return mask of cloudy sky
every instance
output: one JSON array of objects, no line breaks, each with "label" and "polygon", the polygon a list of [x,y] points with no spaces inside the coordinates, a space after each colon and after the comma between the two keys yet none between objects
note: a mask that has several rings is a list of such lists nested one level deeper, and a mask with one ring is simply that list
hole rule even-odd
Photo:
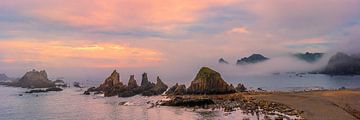
[{"label": "cloudy sky", "polygon": [[180,74],[196,70],[199,66],[210,65],[217,62],[218,58],[223,57],[233,63],[239,58],[255,53],[260,53],[271,58],[280,57],[292,53],[309,51],[314,52],[323,52],[332,53],[337,51],[354,52],[360,51],[358,46],[360,42],[360,0],[354,0],[249,0],[104,0],[46,0],[0,0],[0,73],[6,73],[12,76],[19,76],[30,69],[47,69],[51,76],[87,79],[95,77],[102,78],[112,70],[117,69],[125,74],[141,74],[141,72],[149,72],[154,74],[161,74],[169,79],[181,79],[165,71],[175,71]]}]

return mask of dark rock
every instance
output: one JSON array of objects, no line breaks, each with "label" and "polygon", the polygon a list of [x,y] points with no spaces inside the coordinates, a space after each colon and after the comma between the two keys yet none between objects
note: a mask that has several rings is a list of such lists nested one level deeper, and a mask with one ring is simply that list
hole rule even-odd
[{"label": "dark rock", "polygon": [[21,87],[26,88],[44,88],[53,87],[56,85],[53,82],[48,79],[46,71],[43,70],[41,71],[32,70],[32,71],[26,73],[22,78],[17,81],[10,83],[9,82],[9,86]]},{"label": "dark rock", "polygon": [[235,88],[237,92],[246,92],[247,89],[243,84],[239,83],[236,88]]},{"label": "dark rock", "polygon": [[184,85],[178,85],[178,83],[177,83],[167,91],[166,92],[165,94],[168,95],[182,95],[186,94],[186,86]]},{"label": "dark rock", "polygon": [[58,80],[60,79],[56,80],[53,82],[55,85],[55,86],[62,87],[67,87],[67,84],[62,80]]},{"label": "dark rock", "polygon": [[123,105],[127,102],[125,101],[121,102],[120,101],[118,105]]},{"label": "dark rock", "polygon": [[188,107],[201,106],[210,105],[216,103],[212,100],[207,98],[198,99],[194,99],[188,98],[190,99],[185,99],[181,97],[175,97],[175,98],[169,101],[166,101],[161,104],[161,105],[168,106],[183,106]]},{"label": "dark rock", "polygon": [[105,80],[103,84],[102,84],[97,88],[95,88],[99,91],[103,91],[104,92],[104,96],[106,97],[118,95],[118,93],[122,92],[126,90],[126,86],[121,83],[119,79],[119,74],[115,69],[112,74],[106,79]]},{"label": "dark rock", "polygon": [[340,52],[335,55],[331,57],[327,65],[323,71],[319,73],[334,75],[360,75],[360,59],[354,56],[350,56],[344,53],[343,53]]},{"label": "dark rock", "polygon": [[224,81],[219,73],[207,67],[202,67],[204,68],[201,68],[194,80],[191,83],[191,84],[187,90],[187,93],[190,94],[222,94],[233,93],[236,91],[232,88]]},{"label": "dark rock", "polygon": [[86,95],[90,95],[90,92],[88,91],[84,91],[84,93],[82,94]]},{"label": "dark rock", "polygon": [[46,91],[62,91],[63,89],[56,87],[50,87],[52,88],[47,88]]},{"label": "dark rock", "polygon": [[145,91],[149,90],[155,86],[155,84],[151,82],[148,81],[147,73],[143,73],[142,76],[142,80],[140,88],[140,91]]},{"label": "dark rock", "polygon": [[300,53],[294,54],[295,57],[301,60],[303,60],[309,63],[313,63],[317,61],[323,57],[324,53],[311,53],[308,52],[304,53]]},{"label": "dark rock", "polygon": [[130,90],[128,90],[126,91],[121,92],[117,95],[120,97],[130,97],[134,96],[138,94],[136,91]]},{"label": "dark rock", "polygon": [[128,82],[128,87],[127,85],[128,90],[130,90],[135,89],[139,87],[134,77],[134,75],[131,75]]},{"label": "dark rock", "polygon": [[80,84],[79,82],[73,82],[73,86],[79,88],[83,88]]},{"label": "dark rock", "polygon": [[220,58],[218,61],[219,63],[224,64],[228,64],[230,63],[223,58]]},{"label": "dark rock", "polygon": [[37,89],[24,92],[26,93],[39,93],[53,91],[62,91],[62,89],[60,88],[54,87],[50,87],[52,88],[48,88],[44,90],[40,89]]},{"label": "dark rock", "polygon": [[252,54],[251,56],[242,58],[239,60],[238,59],[236,64],[238,65],[249,64],[262,62],[268,60],[269,58],[262,56],[264,55],[258,54]]},{"label": "dark rock", "polygon": [[162,82],[160,78],[159,79],[159,75],[157,78],[157,82],[154,87],[147,91],[145,91],[141,94],[145,96],[159,95],[163,93],[167,90],[168,86]]}]

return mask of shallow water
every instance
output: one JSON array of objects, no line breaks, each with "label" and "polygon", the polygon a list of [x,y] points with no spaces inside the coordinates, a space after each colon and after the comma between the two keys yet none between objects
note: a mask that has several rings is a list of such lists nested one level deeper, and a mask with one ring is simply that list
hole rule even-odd
[{"label": "shallow water", "polygon": [[[145,103],[148,101],[155,101],[164,98],[160,96],[149,97],[137,96],[126,98],[111,97],[105,98],[101,96],[88,96],[82,95],[84,89],[82,90],[78,88],[67,88],[60,92],[54,92],[34,94],[27,94],[23,93],[28,89],[0,86],[0,120],[46,120],[50,119],[67,120],[95,120],[130,119],[141,120],[145,119],[160,120],[169,120],[212,119],[216,120],[219,119],[242,119],[244,118],[257,119],[257,116],[253,116],[244,114],[240,111],[233,112],[229,114],[221,111],[221,110],[212,111],[200,110],[194,112],[190,109],[175,107],[166,107],[164,106],[148,109],[149,105]],[[295,90],[320,88],[333,89],[342,87],[351,88],[360,88],[360,76],[338,76],[334,77],[316,74],[307,74],[300,77],[293,74],[279,74],[281,75],[259,76],[238,76],[234,79],[224,77],[227,80],[233,80],[229,83],[238,83],[240,82],[253,89],[260,87],[267,90]],[[118,105],[119,102],[127,101],[127,106]],[[23,94],[23,96],[19,96],[19,94]],[[92,83],[84,83],[87,84],[94,84]],[[264,117],[260,115],[259,118]]]},{"label": "shallow water", "polygon": [[[145,103],[148,101],[155,101],[163,98],[163,96],[146,97],[140,96],[136,96],[128,98],[109,97],[105,98],[101,96],[89,96],[81,95],[82,90],[75,88],[68,88],[61,92],[54,92],[34,94],[26,94],[24,93],[27,89],[0,86],[0,97],[1,95],[0,104],[0,120],[48,120],[50,119],[65,120],[140,120],[148,119],[155,120],[180,120],[203,119],[218,119],[222,118],[226,119],[230,119],[234,118],[234,114],[225,117],[223,112],[219,110],[215,111],[196,111],[194,112],[190,109],[175,107],[168,107],[164,106],[148,109],[149,105]],[[239,114],[241,115],[235,115],[237,118],[256,118],[249,115]],[[117,104],[123,101],[129,101],[127,106]],[[23,94],[23,96],[19,96],[19,94]]]}]

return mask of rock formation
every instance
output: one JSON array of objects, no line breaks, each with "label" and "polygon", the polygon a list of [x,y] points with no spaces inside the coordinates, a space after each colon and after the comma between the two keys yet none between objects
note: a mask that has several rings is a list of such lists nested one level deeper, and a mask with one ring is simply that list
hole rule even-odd
[{"label": "rock formation", "polygon": [[128,82],[128,86],[126,87],[126,91],[124,91],[118,94],[119,97],[128,97],[135,96],[137,94],[141,93],[140,89],[134,77],[134,75],[131,75]]},{"label": "rock formation", "polygon": [[167,91],[166,92],[165,94],[168,95],[182,95],[186,94],[186,86],[184,85],[178,85],[178,83],[177,83],[173,86]]},{"label": "rock formation", "polygon": [[139,87],[134,77],[134,75],[131,75],[129,79],[127,88],[130,90],[131,89],[135,89]]},{"label": "rock formation", "polygon": [[332,56],[328,62],[327,66],[325,68],[321,73],[325,74],[336,75],[360,75],[360,58],[354,56],[350,56],[344,53],[343,53],[340,52],[333,56]]},{"label": "rock formation", "polygon": [[234,93],[235,91],[233,88],[224,81],[219,73],[207,67],[204,67],[200,69],[200,70],[193,81],[192,80],[191,84],[187,90],[187,93],[190,94],[219,94]]},{"label": "rock formation", "polygon": [[223,58],[220,58],[218,61],[219,63],[224,64],[228,64],[230,63]]},{"label": "rock formation", "polygon": [[247,64],[256,63],[262,62],[267,60],[270,58],[267,58],[260,54],[252,54],[251,56],[242,58],[239,60],[238,59],[236,64],[239,65]]},{"label": "rock formation", "polygon": [[304,53],[300,53],[294,54],[295,57],[301,60],[305,61],[309,63],[313,63],[317,61],[323,57],[324,53],[311,53],[308,52]]},{"label": "rock formation", "polygon": [[157,81],[154,87],[147,91],[145,91],[141,94],[145,96],[159,95],[163,93],[167,90],[168,86],[162,82],[160,78],[159,77],[158,75],[157,80]]},{"label": "rock formation", "polygon": [[15,82],[9,83],[10,86],[20,87],[27,88],[44,88],[53,87],[56,85],[53,82],[48,79],[47,74],[45,70],[39,71],[33,70],[28,72],[27,72],[24,76],[17,81]]},{"label": "rock formation", "polygon": [[126,90],[126,86],[125,86],[120,82],[119,78],[119,74],[115,69],[112,74],[106,79],[105,79],[104,83],[100,85],[97,89],[97,90],[102,91],[103,91],[105,96],[107,97],[110,96],[114,96],[121,92]]},{"label": "rock formation", "polygon": [[142,80],[140,88],[139,86],[140,91],[145,91],[149,90],[155,86],[155,84],[151,82],[148,81],[147,73],[143,73],[142,76]]},{"label": "rock formation", "polygon": [[147,76],[147,72],[142,75],[142,79],[141,86],[138,86],[136,81],[134,77],[134,75],[131,75],[129,79],[128,86],[122,84],[119,79],[119,73],[117,73],[115,69],[114,72],[105,80],[103,84],[96,88],[92,87],[88,89],[88,90],[83,93],[86,95],[90,95],[91,92],[102,93],[104,93],[106,97],[118,95],[120,97],[130,97],[139,94],[141,94],[145,96],[158,95],[162,93],[166,90],[168,86],[162,82],[160,78],[158,76],[157,81],[157,83],[155,84],[151,82],[150,83]]},{"label": "rock formation", "polygon": [[246,92],[247,89],[243,84],[239,83],[235,89],[237,92]]}]

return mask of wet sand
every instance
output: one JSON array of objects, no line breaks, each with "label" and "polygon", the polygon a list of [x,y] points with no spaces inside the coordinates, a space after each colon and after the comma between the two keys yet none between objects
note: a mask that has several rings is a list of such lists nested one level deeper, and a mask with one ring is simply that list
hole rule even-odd
[{"label": "wet sand", "polygon": [[288,106],[304,112],[300,115],[303,117],[310,120],[355,120],[360,119],[360,89],[355,89],[353,90],[326,90],[320,91],[298,92],[268,92],[252,95],[245,95],[245,96],[263,100],[281,103]]}]

